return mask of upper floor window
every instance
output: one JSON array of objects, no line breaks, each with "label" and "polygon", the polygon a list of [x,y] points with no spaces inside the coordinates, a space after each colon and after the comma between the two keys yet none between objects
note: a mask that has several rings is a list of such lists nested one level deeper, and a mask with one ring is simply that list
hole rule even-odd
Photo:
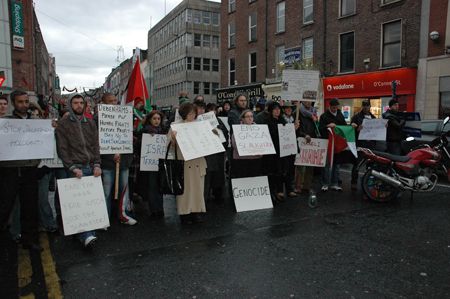
[{"label": "upper floor window", "polygon": [[339,67],[339,71],[342,72],[350,72],[354,71],[354,50],[355,46],[354,41],[354,32],[348,32],[350,33],[345,33],[340,35],[340,51],[339,49],[340,56],[339,60],[340,62]]},{"label": "upper floor window", "polygon": [[220,18],[219,13],[212,12],[212,22],[213,26],[218,26],[219,24],[219,20]]},{"label": "upper floor window", "polygon": [[229,61],[228,70],[229,68],[229,85],[235,85],[236,77],[235,60],[234,58],[230,58]]},{"label": "upper floor window", "polygon": [[201,34],[196,34],[198,33],[194,34],[194,46],[201,46],[201,42],[202,38]]},{"label": "upper floor window", "polygon": [[196,24],[200,24],[202,23],[201,16],[201,12],[197,10],[195,10],[193,11],[193,15],[194,23]]},{"label": "upper floor window", "polygon": [[236,9],[236,0],[229,0],[228,3],[228,12],[234,12]]},{"label": "upper floor window", "polygon": [[302,59],[305,60],[309,60],[313,59],[313,37],[311,37],[303,39],[302,46],[303,50]]},{"label": "upper floor window", "polygon": [[257,53],[255,52],[250,54],[249,55],[249,82],[256,82],[257,72]]},{"label": "upper floor window", "polygon": [[277,11],[277,28],[276,32],[278,33],[286,31],[285,30],[285,3],[284,1],[282,2],[277,3],[276,9]]},{"label": "upper floor window", "polygon": [[356,10],[356,0],[341,0],[340,3],[340,17],[348,16],[351,15],[355,14]]},{"label": "upper floor window", "polygon": [[249,15],[249,41],[256,41],[257,37],[257,16],[256,12],[254,12]]},{"label": "upper floor window", "polygon": [[211,22],[211,13],[207,11],[203,11],[202,14],[203,24],[209,25]]},{"label": "upper floor window", "polygon": [[313,0],[303,0],[303,22],[304,24],[313,22]]},{"label": "upper floor window", "polygon": [[213,35],[212,38],[212,47],[215,48],[219,48],[219,45],[220,41],[219,36]]},{"label": "upper floor window", "polygon": [[228,24],[228,47],[231,48],[235,47],[236,45],[235,28],[235,24],[233,20],[232,22]]},{"label": "upper floor window", "polygon": [[382,67],[400,66],[401,62],[401,20],[383,24],[382,31],[383,29],[382,40]]}]

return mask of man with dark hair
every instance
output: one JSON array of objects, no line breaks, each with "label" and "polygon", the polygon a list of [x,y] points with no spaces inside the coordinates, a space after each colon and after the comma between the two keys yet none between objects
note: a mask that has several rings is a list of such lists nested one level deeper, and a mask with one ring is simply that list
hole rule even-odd
[{"label": "man with dark hair", "polygon": [[202,95],[198,95],[194,98],[194,102],[205,102],[204,96]]},{"label": "man with dark hair", "polygon": [[[79,178],[92,175],[99,177],[102,173],[100,166],[101,161],[100,156],[98,133],[94,120],[84,117],[85,100],[81,95],[77,94],[72,97],[69,102],[69,106],[71,110],[70,116],[60,120],[56,129],[56,136],[58,156],[60,157],[68,173],[73,177]],[[92,247],[97,238],[94,231],[89,231],[78,234],[79,241],[86,247]]]},{"label": "man with dark hair", "polygon": [[230,111],[228,115],[228,122],[230,126],[230,131],[232,131],[232,125],[240,124],[240,117],[242,113],[246,108],[247,110],[248,102],[247,98],[244,94],[240,94],[235,97],[234,102],[234,106]]},{"label": "man with dark hair", "polygon": [[[39,246],[38,237],[38,177],[37,166],[40,160],[19,160],[15,161],[0,161],[0,194],[0,224],[1,242],[7,235],[5,230],[17,196],[20,201],[21,222],[22,236],[22,247],[29,249],[39,251],[43,249]],[[19,90],[15,90],[10,95],[11,103],[14,108],[12,114],[4,118],[17,119],[31,119],[31,115],[28,111],[30,103],[26,92]]]},{"label": "man with dark hair", "polygon": [[399,112],[399,103],[397,99],[391,99],[389,102],[389,109],[382,115],[383,119],[388,119],[387,128],[386,142],[387,148],[387,152],[391,154],[398,155],[402,155],[401,148],[401,143],[404,138],[403,128],[405,124],[405,120],[401,116]]}]

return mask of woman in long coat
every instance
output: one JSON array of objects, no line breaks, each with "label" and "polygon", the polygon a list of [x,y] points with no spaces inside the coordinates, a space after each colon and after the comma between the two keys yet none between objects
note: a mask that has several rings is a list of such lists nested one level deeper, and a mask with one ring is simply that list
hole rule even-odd
[{"label": "woman in long coat", "polygon": [[[184,193],[176,197],[177,205],[177,211],[180,216],[181,222],[185,224],[191,224],[194,222],[203,222],[203,214],[206,213],[206,209],[204,197],[204,183],[207,165],[204,157],[200,157],[192,160],[185,161],[184,166]],[[196,115],[195,109],[193,103],[183,103],[179,108],[179,113],[182,119],[181,123],[186,123],[195,121]],[[177,156],[178,160],[184,160],[182,153],[176,141],[176,131],[171,129],[169,132],[169,138],[173,144],[176,144]]]}]

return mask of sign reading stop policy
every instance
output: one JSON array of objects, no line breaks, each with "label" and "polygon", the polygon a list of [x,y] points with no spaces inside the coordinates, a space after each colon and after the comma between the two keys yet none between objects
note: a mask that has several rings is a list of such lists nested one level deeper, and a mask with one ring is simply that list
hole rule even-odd
[{"label": "sign reading stop policy", "polygon": [[131,106],[107,105],[100,104],[98,107],[98,118],[100,154],[116,154],[133,153],[133,112]]}]

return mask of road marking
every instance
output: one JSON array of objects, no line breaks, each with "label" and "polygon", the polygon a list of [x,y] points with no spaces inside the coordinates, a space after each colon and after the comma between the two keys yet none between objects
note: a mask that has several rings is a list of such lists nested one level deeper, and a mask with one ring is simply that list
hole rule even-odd
[{"label": "road marking", "polygon": [[[31,283],[32,281],[33,270],[32,268],[29,250],[25,250],[20,245],[18,248],[18,285],[19,289],[21,289],[25,287]],[[20,296],[21,299],[34,299],[35,297],[33,293],[31,293],[25,296]]]},{"label": "road marking", "polygon": [[41,253],[41,259],[44,275],[46,285],[49,299],[56,299],[63,298],[60,286],[60,280],[58,274],[56,273],[56,269],[54,261],[51,252],[48,239],[47,233],[40,233],[40,243],[43,249]]}]

